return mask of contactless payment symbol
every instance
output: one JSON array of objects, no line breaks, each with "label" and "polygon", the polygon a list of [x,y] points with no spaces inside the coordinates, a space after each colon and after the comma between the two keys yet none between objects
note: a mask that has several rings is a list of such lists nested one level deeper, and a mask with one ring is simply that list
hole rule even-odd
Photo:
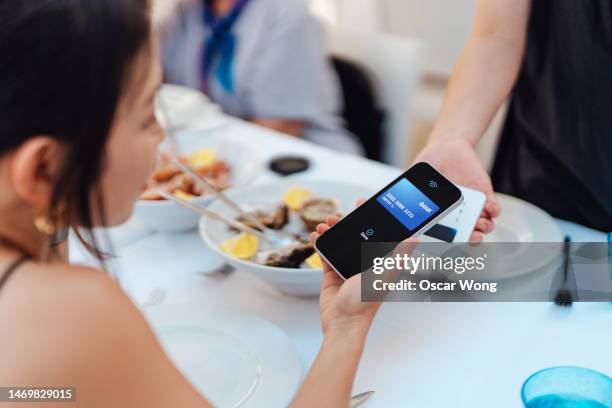
[{"label": "contactless payment symbol", "polygon": [[[390,213],[408,229],[411,231],[431,218],[439,211],[439,207],[413,184],[406,179],[404,177],[377,198],[378,203]],[[433,181],[427,182],[431,186],[438,186],[437,182]]]}]

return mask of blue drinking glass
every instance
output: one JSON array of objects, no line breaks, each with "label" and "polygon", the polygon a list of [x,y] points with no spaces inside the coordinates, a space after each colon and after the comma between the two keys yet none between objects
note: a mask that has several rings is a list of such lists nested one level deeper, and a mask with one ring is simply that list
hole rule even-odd
[{"label": "blue drinking glass", "polygon": [[564,366],[544,369],[533,374],[524,383],[521,391],[523,404],[527,408],[612,408],[612,378],[596,371],[584,368]]}]

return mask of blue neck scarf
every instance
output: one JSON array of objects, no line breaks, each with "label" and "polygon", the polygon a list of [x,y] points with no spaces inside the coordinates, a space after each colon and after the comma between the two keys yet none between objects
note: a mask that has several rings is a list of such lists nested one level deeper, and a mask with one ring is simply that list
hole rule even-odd
[{"label": "blue neck scarf", "polygon": [[232,30],[242,12],[249,0],[236,0],[235,5],[226,16],[221,17],[217,17],[212,9],[208,4],[204,4],[202,16],[205,26],[210,28],[211,35],[206,42],[202,58],[202,89],[206,94],[210,95],[210,86],[209,81],[212,68],[214,64],[218,61],[215,76],[225,91],[231,94],[234,92],[233,69],[237,39]]}]

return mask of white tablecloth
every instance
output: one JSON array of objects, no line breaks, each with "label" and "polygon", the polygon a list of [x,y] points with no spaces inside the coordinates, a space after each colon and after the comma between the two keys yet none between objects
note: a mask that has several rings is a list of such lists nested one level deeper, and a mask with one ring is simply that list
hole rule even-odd
[{"label": "white tablecloth", "polygon": [[[520,386],[529,375],[542,368],[559,365],[579,365],[612,374],[612,304],[575,304],[569,309],[545,303],[394,303],[383,306],[373,326],[355,384],[355,393],[370,390],[377,391],[366,407],[520,407]],[[196,233],[169,235],[154,234],[133,222],[111,233],[120,259],[116,261],[125,288],[136,302],[142,302],[155,287],[167,289],[166,303],[197,303],[203,308],[223,307],[255,314],[280,326],[294,341],[306,371],[315,357],[321,342],[317,300],[291,297],[279,293],[258,279],[239,271],[222,280],[207,278],[198,273],[220,262],[201,243]],[[265,161],[278,154],[295,153],[309,157],[313,164],[307,175],[311,177],[352,181],[376,189],[393,179],[401,170],[363,159],[340,154],[238,121],[219,130],[250,145],[254,152]],[[571,223],[560,222],[562,229],[576,241],[604,241],[605,235]],[[277,176],[267,170],[257,179],[258,183],[274,180]]]}]

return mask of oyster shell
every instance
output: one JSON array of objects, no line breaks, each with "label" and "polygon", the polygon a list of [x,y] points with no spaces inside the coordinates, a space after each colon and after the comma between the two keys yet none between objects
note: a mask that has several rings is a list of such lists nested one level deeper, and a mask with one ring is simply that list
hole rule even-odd
[{"label": "oyster shell", "polygon": [[[242,205],[243,210],[258,220],[266,227],[276,230],[282,229],[289,221],[289,214],[288,207],[283,203],[278,204],[252,204]],[[250,221],[244,217],[240,216],[237,220],[253,228],[257,227]]]},{"label": "oyster shell", "polygon": [[313,246],[308,243],[296,243],[296,244],[284,247],[263,251],[257,254],[255,258],[255,262],[260,264],[274,267],[293,268],[299,268],[307,258],[311,256],[314,252]]},{"label": "oyster shell", "polygon": [[340,215],[336,200],[324,198],[311,198],[303,201],[301,205],[300,216],[309,231],[314,231],[319,223],[324,223],[326,218],[331,215]]}]

